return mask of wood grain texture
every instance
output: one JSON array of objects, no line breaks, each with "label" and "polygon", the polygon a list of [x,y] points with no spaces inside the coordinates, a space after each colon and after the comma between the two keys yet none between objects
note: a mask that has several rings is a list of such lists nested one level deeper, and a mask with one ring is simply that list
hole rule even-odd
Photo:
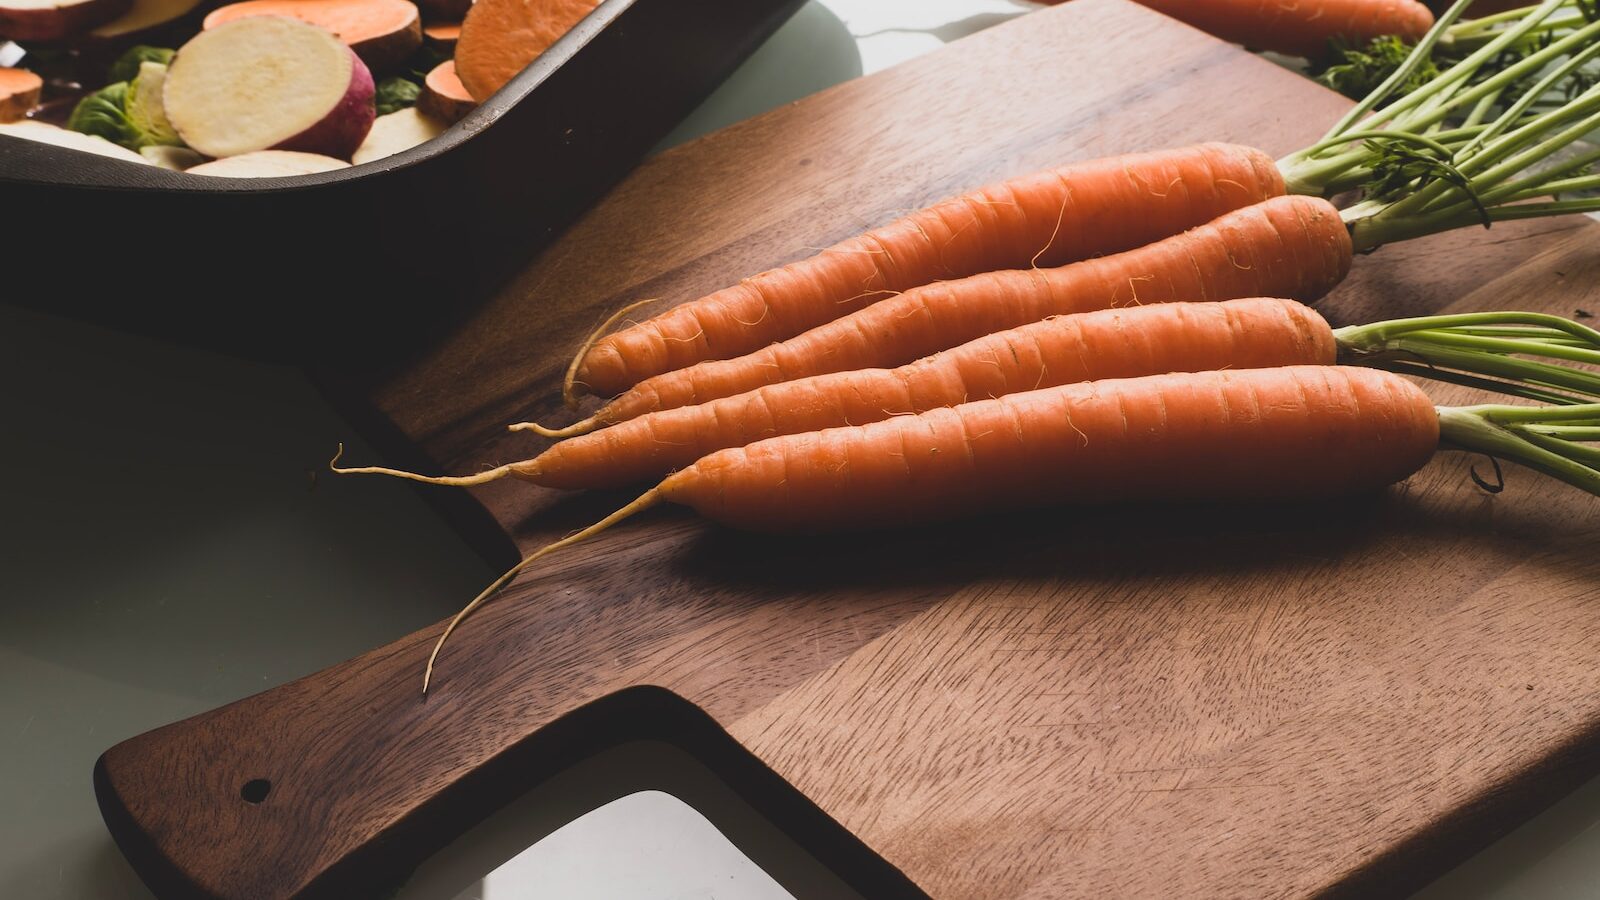
[{"label": "wood grain texture", "polygon": [[[730,534],[674,512],[656,512],[528,572],[451,639],[426,702],[415,691],[433,628],[303,680],[117,745],[101,759],[96,786],[113,831],[145,876],[172,893],[222,896],[349,895],[440,845],[464,825],[594,743],[621,691],[651,684],[685,697],[806,794],[813,838],[839,822],[934,897],[1295,896],[1334,890],[1397,894],[1505,828],[1559,772],[1589,773],[1600,702],[1587,664],[1600,633],[1596,503],[1515,470],[1508,493],[1489,499],[1466,479],[1467,460],[1448,457],[1386,495],[1339,504],[1267,509],[1155,508],[1052,512],[863,538],[778,540]],[[508,292],[404,372],[341,379],[441,469],[468,470],[537,452],[540,443],[501,436],[505,421],[550,414],[567,352],[606,310],[642,295],[686,299],[962,188],[1067,160],[1206,139],[1250,141],[1278,153],[1311,141],[1345,102],[1291,74],[1121,0],[1080,0],[989,31],[904,66],[837,88],[662,155],[637,172],[522,275]],[[1512,305],[1563,312],[1600,306],[1595,225],[1567,220],[1422,240],[1357,260],[1357,274],[1324,304],[1331,318]],[[506,483],[472,495],[524,550],[617,506],[618,495],[569,497]],[[912,890],[889,870],[862,870],[869,897]],[[755,799],[784,798],[770,773],[748,760]],[[252,778],[273,784],[258,805],[239,798]]]}]

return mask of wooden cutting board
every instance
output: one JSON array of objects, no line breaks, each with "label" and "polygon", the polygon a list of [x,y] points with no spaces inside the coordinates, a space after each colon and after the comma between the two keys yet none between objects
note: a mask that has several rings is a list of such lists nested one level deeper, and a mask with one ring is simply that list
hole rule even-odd
[{"label": "wooden cutting board", "polygon": [[[526,786],[604,744],[648,733],[690,747],[868,896],[1019,897],[1398,895],[1416,887],[1595,770],[1600,698],[1593,675],[1600,638],[1600,502],[1514,469],[1497,497],[1471,484],[1468,459],[1447,455],[1401,487],[1344,503],[1247,510],[1225,507],[1068,510],[862,538],[783,540],[735,535],[674,512],[651,514],[533,568],[452,637],[427,700],[416,689],[437,626],[337,667],[111,748],[95,772],[110,829],[147,880],[170,894],[343,896],[372,889]],[[559,375],[578,339],[607,311],[642,296],[684,300],[966,187],[1073,159],[1209,139],[1243,140],[1280,153],[1312,141],[1347,103],[1298,77],[1122,0],[1083,0],[1029,16],[663,154],[641,168],[465,326],[401,372],[330,377],[404,460],[462,472],[536,453],[543,444],[502,432],[505,422],[554,416]],[[1336,321],[1455,308],[1600,309],[1600,231],[1571,219],[1426,239],[1356,260],[1356,273],[1322,308]],[[485,550],[530,549],[626,500],[500,484],[468,494]]]}]

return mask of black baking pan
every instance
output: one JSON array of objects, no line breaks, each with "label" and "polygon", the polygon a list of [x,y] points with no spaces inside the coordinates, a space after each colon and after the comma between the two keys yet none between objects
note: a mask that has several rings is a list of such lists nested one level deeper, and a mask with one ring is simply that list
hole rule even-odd
[{"label": "black baking pan", "polygon": [[607,0],[492,98],[438,138],[400,154],[354,168],[309,176],[235,180],[191,176],[0,135],[0,233],[6,234],[0,300],[232,353],[276,360],[371,365],[402,358],[482,300],[598,198],[800,6],[804,0]]}]

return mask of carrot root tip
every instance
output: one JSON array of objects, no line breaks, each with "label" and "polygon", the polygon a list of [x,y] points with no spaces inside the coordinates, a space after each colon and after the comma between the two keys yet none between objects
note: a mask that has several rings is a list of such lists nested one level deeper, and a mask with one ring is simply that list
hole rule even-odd
[{"label": "carrot root tip", "polygon": [[524,431],[530,431],[543,437],[557,439],[577,436],[589,433],[595,430],[599,423],[597,417],[591,417],[562,428],[549,428],[534,422],[520,422],[508,426],[508,430],[515,432]]},{"label": "carrot root tip", "polygon": [[434,645],[428,658],[423,677],[422,694],[427,695],[436,661],[445,643],[461,622],[535,561],[558,550],[589,538],[624,520],[659,504],[662,500],[658,487],[650,489],[633,501],[590,526],[544,546],[525,557],[490,584],[452,618]]},{"label": "carrot root tip", "polygon": [[562,393],[563,401],[568,408],[576,408],[580,397],[578,374],[584,360],[594,345],[624,317],[635,310],[648,304],[658,302],[658,298],[647,298],[627,305],[611,315],[589,334],[576,353],[563,378]]},{"label": "carrot root tip", "polygon": [[329,463],[329,468],[332,472],[343,475],[356,474],[372,474],[385,475],[430,484],[448,486],[475,486],[502,478],[512,472],[512,465],[503,465],[471,476],[427,476],[402,470],[377,466],[341,467],[337,465],[343,453],[343,446],[340,442],[336,453]]}]

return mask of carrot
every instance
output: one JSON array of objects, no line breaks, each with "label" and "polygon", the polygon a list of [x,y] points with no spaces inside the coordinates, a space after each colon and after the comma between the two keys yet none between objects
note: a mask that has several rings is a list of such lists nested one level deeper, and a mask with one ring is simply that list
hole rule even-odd
[{"label": "carrot", "polygon": [[942,279],[959,278],[993,270],[1053,266],[1138,247],[1204,223],[1224,213],[1284,193],[1283,181],[1269,156],[1251,148],[1216,143],[1076,163],[998,183],[947,200],[837,244],[816,255],[755,276],[602,339],[584,353],[574,384],[601,396],[612,396],[644,379],[705,360],[735,357],[845,315],[894,293]]},{"label": "carrot", "polygon": [[353,50],[373,71],[382,72],[396,67],[421,46],[422,39],[421,20],[417,7],[407,0],[246,0],[217,8],[205,17],[202,28],[209,30],[230,21],[255,16],[280,16],[297,19],[330,30]]},{"label": "carrot", "polygon": [[1143,5],[1184,22],[1220,38],[1255,49],[1268,50],[1313,59],[1328,55],[1336,39],[1363,46],[1374,38],[1393,35],[1412,43],[1423,36],[1434,23],[1432,11],[1415,0],[1136,0]]},{"label": "carrot", "polygon": [[1225,214],[1213,222],[1141,248],[1053,269],[998,271],[912,289],[789,339],[736,359],[710,361],[647,379],[610,402],[589,418],[564,429],[529,428],[549,436],[568,437],[647,413],[739,394],[765,385],[831,372],[900,365],[1000,330],[1021,326],[1050,316],[1145,303],[1269,296],[1313,300],[1343,279],[1351,260],[1351,242],[1337,210],[1321,199],[1286,195]]},{"label": "carrot", "polygon": [[872,369],[828,374],[765,386],[754,391],[697,405],[651,413],[607,429],[558,443],[537,457],[470,476],[433,478],[376,467],[338,471],[386,474],[451,485],[482,484],[508,474],[543,486],[564,489],[623,487],[658,478],[718,450],[776,436],[872,422],[990,397],[1076,382],[1174,372],[1334,363],[1336,351],[1334,333],[1317,312],[1292,300],[1257,298],[1211,303],[1173,303],[1061,316],[985,337],[896,369]]},{"label": "carrot", "polygon": [[1075,382],[1179,372],[1340,363],[1371,366],[1479,388],[1544,403],[1571,404],[1600,401],[1600,371],[1567,365],[1572,362],[1600,365],[1600,331],[1554,315],[1506,311],[1416,317],[1332,329],[1316,311],[1293,300],[1256,298],[1216,302],[1170,303],[1061,316],[991,335],[899,368],[841,372],[783,382],[707,403],[657,412],[557,444],[536,457],[467,476],[430,477],[379,466],[335,470],[343,473],[385,474],[433,484],[471,486],[511,476],[557,489],[615,488],[656,479],[716,451],[776,436],[866,423],[962,403]]},{"label": "carrot", "polygon": [[[1582,460],[1600,453],[1576,444],[1600,429],[1566,423],[1600,421],[1600,405],[1537,408],[1498,406],[1435,409],[1422,391],[1400,376],[1376,370],[1330,366],[1294,366],[1282,368],[1160,375],[1059,386],[866,424],[778,437],[712,454],[671,475],[607,519],[530,554],[467,605],[447,626],[428,660],[424,692],[441,646],[462,620],[532,562],[663,502],[685,505],[716,522],[754,531],[817,532],[918,524],[987,512],[1059,505],[1146,501],[1275,501],[1316,499],[1372,490],[1406,478],[1425,464],[1442,444],[1514,459],[1600,495],[1600,460]],[[1566,452],[1547,449],[1540,441],[1571,443]]]},{"label": "carrot", "polygon": [[28,70],[12,68],[0,68],[0,123],[17,121],[21,119],[38,104],[43,84],[41,77]]},{"label": "carrot", "polygon": [[478,105],[468,93],[457,76],[455,60],[446,60],[428,72],[417,105],[420,111],[451,125],[464,117]]},{"label": "carrot", "polygon": [[465,15],[458,40],[455,60],[462,83],[478,103],[484,102],[598,6],[598,0],[477,0]]}]

